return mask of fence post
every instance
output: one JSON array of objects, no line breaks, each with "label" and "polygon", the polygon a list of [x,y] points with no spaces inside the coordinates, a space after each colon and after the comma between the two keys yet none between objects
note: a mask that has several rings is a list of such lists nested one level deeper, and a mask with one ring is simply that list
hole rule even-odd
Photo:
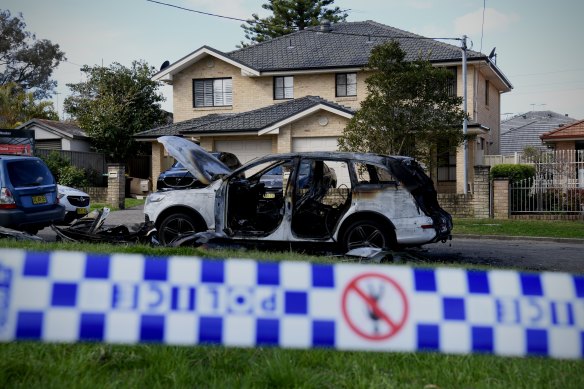
[{"label": "fence post", "polygon": [[114,207],[121,209],[125,209],[125,165],[123,164],[112,163],[107,165],[108,169],[108,182],[107,199],[107,203]]},{"label": "fence post", "polygon": [[474,191],[472,201],[474,217],[477,218],[490,218],[490,185],[489,176],[490,166],[484,166],[476,165],[474,168],[474,183],[473,181]]},{"label": "fence post", "polygon": [[493,212],[495,219],[509,219],[510,213],[510,199],[509,180],[506,178],[496,178],[493,182],[494,189]]}]

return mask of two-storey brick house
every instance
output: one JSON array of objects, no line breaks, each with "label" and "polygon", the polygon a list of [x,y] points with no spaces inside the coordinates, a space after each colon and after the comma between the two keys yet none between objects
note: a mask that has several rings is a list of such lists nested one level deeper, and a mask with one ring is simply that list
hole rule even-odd
[{"label": "two-storey brick house", "polygon": [[[145,131],[136,135],[137,140],[152,142],[153,178],[157,177],[164,165],[164,149],[154,140],[160,135],[179,135],[198,141],[205,149],[234,152],[243,162],[264,154],[308,150],[320,151],[337,150],[337,139],[366,96],[367,64],[371,49],[376,45],[391,40],[397,40],[407,55],[406,59],[414,60],[420,56],[427,57],[433,64],[451,68],[457,75],[453,91],[462,96],[462,51],[459,47],[440,42],[371,21],[359,22],[347,22],[311,28],[248,47],[226,53],[204,46],[162,69],[153,78],[173,85],[174,124]],[[471,119],[468,128],[470,133],[476,135],[476,139],[469,143],[468,162],[468,182],[472,182],[473,164],[483,153],[496,154],[499,146],[500,94],[511,90],[512,86],[503,74],[487,56],[473,51],[467,51],[467,77],[468,109]],[[446,150],[438,157],[439,167],[431,173],[441,192],[463,192],[462,149]]]}]

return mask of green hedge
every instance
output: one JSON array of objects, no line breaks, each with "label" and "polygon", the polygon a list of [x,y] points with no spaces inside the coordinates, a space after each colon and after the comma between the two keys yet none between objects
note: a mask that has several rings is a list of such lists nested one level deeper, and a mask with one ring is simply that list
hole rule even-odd
[{"label": "green hedge", "polygon": [[508,178],[512,182],[516,182],[525,179],[531,178],[535,176],[535,169],[532,165],[514,164],[501,164],[493,167],[490,172],[491,178]]}]

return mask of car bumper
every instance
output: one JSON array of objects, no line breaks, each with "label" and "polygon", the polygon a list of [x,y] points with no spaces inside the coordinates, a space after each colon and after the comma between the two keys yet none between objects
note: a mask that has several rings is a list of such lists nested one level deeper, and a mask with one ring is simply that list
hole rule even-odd
[{"label": "car bumper", "polygon": [[65,216],[65,208],[59,205],[54,208],[47,210],[35,212],[27,213],[21,210],[17,209],[0,210],[0,225],[9,228],[24,228],[28,227],[39,228],[43,228],[49,226],[49,225],[63,220]]}]

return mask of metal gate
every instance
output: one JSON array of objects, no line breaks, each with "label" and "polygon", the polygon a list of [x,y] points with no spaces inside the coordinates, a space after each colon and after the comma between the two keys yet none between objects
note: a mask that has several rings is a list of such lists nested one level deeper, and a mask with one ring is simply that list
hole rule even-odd
[{"label": "metal gate", "polygon": [[510,192],[511,214],[584,214],[584,150],[566,150],[545,153],[536,161],[532,162],[535,167],[536,173],[535,177],[519,181],[511,184]]}]

